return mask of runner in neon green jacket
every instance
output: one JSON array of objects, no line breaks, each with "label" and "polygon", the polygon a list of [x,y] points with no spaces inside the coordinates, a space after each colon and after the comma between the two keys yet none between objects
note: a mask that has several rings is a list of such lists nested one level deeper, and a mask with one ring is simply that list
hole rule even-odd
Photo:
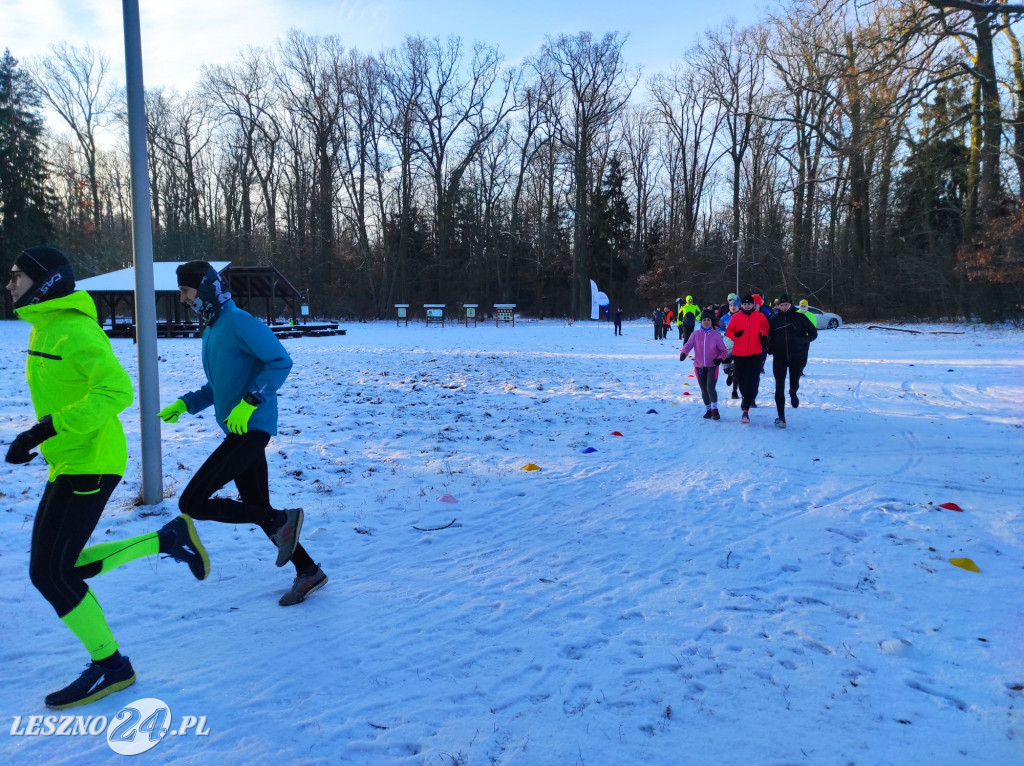
[{"label": "runner in neon green jacket", "polygon": [[817,329],[817,318],[809,309],[809,305],[807,299],[801,299],[797,312],[804,315],[811,323]]},{"label": "runner in neon green jacket", "polygon": [[49,481],[63,474],[124,474],[127,462],[126,438],[117,415],[133,402],[133,394],[129,377],[113,355],[109,340],[98,324],[94,302],[86,292],[75,293],[16,309],[17,316],[34,326],[30,334],[26,374],[37,419],[50,415],[56,434],[42,443],[39,449],[49,465]]},{"label": "runner in neon green jacket", "polygon": [[87,293],[74,292],[74,272],[65,255],[52,247],[35,247],[21,253],[15,261],[8,286],[17,316],[32,325],[25,371],[38,423],[14,438],[6,453],[6,462],[20,465],[32,462],[37,446],[49,465],[49,478],[34,519],[29,567],[30,579],[88,651],[92,661],[76,681],[45,698],[47,707],[62,709],[88,703],[133,684],[136,675],[127,657],[121,654],[96,597],[84,580],[143,556],[164,553],[187,564],[198,579],[206,578],[210,564],[190,518],[181,515],[157,532],[85,548],[115,487],[119,484],[127,463],[126,440],[118,415],[134,400],[129,377],[114,355],[109,340],[98,325],[94,303]]},{"label": "runner in neon green jacket", "polygon": [[701,317],[701,310],[699,306],[695,304],[692,296],[687,295],[684,304],[681,305],[677,316],[677,324],[680,330],[680,338],[687,341],[694,330]]}]

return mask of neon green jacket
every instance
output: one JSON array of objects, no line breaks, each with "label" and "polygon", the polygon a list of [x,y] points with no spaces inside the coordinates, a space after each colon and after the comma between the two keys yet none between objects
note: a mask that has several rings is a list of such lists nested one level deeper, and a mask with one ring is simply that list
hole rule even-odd
[{"label": "neon green jacket", "polygon": [[16,309],[17,316],[32,325],[26,367],[26,376],[36,417],[51,415],[57,435],[40,444],[40,451],[49,465],[49,480],[68,474],[111,474],[123,476],[127,462],[126,439],[118,415],[133,402],[133,391],[129,376],[114,355],[108,338],[98,324],[95,306],[87,292],[75,292],[69,295]]},{"label": "neon green jacket", "polygon": [[677,318],[676,326],[681,326],[684,324],[685,316],[688,314],[693,314],[695,325],[699,323],[701,312],[701,308],[692,302],[692,298],[688,296],[685,303],[680,308]]},{"label": "neon green jacket", "polygon": [[801,309],[797,309],[798,313],[800,313],[807,317],[812,324],[816,328],[817,326],[817,321],[816,317],[813,313],[808,310]]}]

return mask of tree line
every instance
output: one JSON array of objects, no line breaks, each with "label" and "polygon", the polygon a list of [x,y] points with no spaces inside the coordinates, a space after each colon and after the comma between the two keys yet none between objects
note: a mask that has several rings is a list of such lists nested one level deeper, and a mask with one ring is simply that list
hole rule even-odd
[{"label": "tree line", "polygon": [[[1020,317],[1024,279],[1024,59],[1014,25],[1024,14],[1022,3],[956,0],[792,0],[750,27],[731,23],[701,32],[667,72],[643,73],[626,58],[628,36],[618,33],[547,36],[534,56],[510,65],[493,44],[416,36],[377,54],[346,47],[340,37],[289,30],[272,48],[245,48],[228,64],[203,67],[199,83],[184,93],[156,87],[146,93],[152,224],[156,260],[206,259],[278,267],[306,297],[316,315],[389,317],[394,303],[514,302],[529,316],[588,317],[591,279],[626,313],[641,314],[688,294],[720,303],[730,291],[786,292],[856,319],[883,316]],[[39,59],[21,63],[8,49],[0,61],[0,253],[9,263],[22,248],[47,240],[73,254],[82,277],[131,265],[131,212],[124,98],[102,51],[60,43]],[[46,128],[45,110],[61,130]]]}]

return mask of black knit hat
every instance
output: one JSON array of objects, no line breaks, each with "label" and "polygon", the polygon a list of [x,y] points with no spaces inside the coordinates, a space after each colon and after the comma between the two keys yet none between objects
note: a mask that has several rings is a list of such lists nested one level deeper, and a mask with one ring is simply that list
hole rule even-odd
[{"label": "black knit hat", "polygon": [[208,262],[201,260],[196,260],[179,265],[176,270],[178,285],[182,287],[188,287],[198,290],[203,279],[212,267]]},{"label": "black knit hat", "polygon": [[742,303],[753,303],[753,297],[751,294],[747,294],[742,297],[741,302]]},{"label": "black knit hat", "polygon": [[73,268],[67,256],[58,249],[48,246],[37,246],[25,250],[16,257],[14,265],[26,274],[34,284],[13,307],[16,308],[64,296],[74,292],[75,280]]},{"label": "black knit hat", "polygon": [[792,303],[788,294],[783,294],[777,299],[776,304],[787,303]]},{"label": "black knit hat", "polygon": [[48,246],[39,246],[25,249],[15,260],[15,265],[28,275],[33,282],[37,282],[46,275],[59,271],[74,281],[73,271],[69,260],[65,254],[58,249]]}]

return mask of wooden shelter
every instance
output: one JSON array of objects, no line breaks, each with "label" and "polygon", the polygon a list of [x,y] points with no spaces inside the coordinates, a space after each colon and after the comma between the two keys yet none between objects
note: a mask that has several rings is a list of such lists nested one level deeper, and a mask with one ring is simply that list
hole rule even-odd
[{"label": "wooden shelter", "polygon": [[[99,323],[111,337],[133,337],[136,320],[135,301],[135,281],[134,268],[131,267],[77,281],[75,289],[88,292],[96,304]],[[200,328],[194,314],[180,302],[176,270],[184,261],[170,262],[154,262],[153,267],[158,335],[166,337],[199,335]],[[215,261],[210,264],[224,277],[231,264],[226,261]]]},{"label": "wooden shelter", "polygon": [[273,325],[278,315],[298,322],[301,303],[301,294],[275,267],[251,267],[235,266],[228,269],[228,280],[233,299],[239,307],[258,317],[262,316],[268,325]]},{"label": "wooden shelter", "polygon": [[[274,267],[232,267],[229,261],[214,261],[210,264],[216,269],[228,286],[237,305],[273,326],[278,315],[292,320],[298,319],[301,296],[294,286]],[[121,270],[78,281],[75,288],[88,292],[96,302],[99,323],[113,337],[133,337],[136,319],[134,267]],[[194,314],[180,302],[176,271],[181,261],[171,262],[157,262],[153,264],[158,336],[168,337],[193,336],[202,332]]]}]

